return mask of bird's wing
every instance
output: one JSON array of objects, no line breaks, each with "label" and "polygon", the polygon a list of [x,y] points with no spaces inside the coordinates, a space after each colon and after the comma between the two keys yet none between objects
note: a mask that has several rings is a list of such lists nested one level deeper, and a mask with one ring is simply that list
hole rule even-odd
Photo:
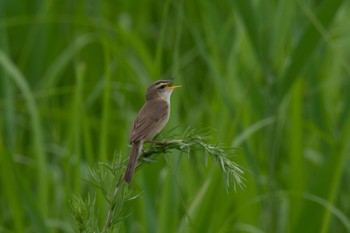
[{"label": "bird's wing", "polygon": [[129,142],[132,143],[147,138],[148,135],[155,130],[160,123],[167,117],[168,113],[168,106],[167,102],[163,101],[147,101],[138,114],[136,119],[135,119],[131,133]]}]

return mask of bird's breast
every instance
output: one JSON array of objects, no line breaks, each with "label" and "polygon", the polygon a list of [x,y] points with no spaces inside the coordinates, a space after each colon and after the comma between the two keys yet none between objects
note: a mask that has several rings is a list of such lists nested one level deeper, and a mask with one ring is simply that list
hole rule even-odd
[{"label": "bird's breast", "polygon": [[159,134],[166,125],[169,119],[170,115],[170,107],[168,104],[168,108],[166,112],[163,117],[159,119],[155,125],[152,130],[150,130],[149,134],[147,136],[146,141],[150,141],[158,134]]}]

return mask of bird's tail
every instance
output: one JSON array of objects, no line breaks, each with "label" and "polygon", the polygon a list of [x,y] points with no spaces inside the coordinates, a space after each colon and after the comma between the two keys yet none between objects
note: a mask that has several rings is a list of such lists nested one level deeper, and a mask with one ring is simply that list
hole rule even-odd
[{"label": "bird's tail", "polygon": [[131,150],[128,164],[124,177],[124,179],[126,183],[130,183],[135,170],[136,165],[138,157],[143,146],[143,142],[140,141],[138,142],[133,143]]}]

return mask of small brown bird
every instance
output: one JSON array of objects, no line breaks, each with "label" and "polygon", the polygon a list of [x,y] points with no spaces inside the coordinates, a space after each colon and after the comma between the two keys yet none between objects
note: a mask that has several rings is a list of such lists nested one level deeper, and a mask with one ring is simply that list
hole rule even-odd
[{"label": "small brown bird", "polygon": [[124,179],[126,183],[130,183],[136,166],[137,160],[145,142],[150,141],[163,129],[168,121],[170,113],[170,97],[174,89],[182,86],[173,86],[169,87],[173,80],[160,80],[153,83],[148,87],[146,95],[146,102],[141,109],[138,114],[135,120],[132,128],[130,137],[129,142],[132,146],[129,159],[128,165],[125,174]]}]

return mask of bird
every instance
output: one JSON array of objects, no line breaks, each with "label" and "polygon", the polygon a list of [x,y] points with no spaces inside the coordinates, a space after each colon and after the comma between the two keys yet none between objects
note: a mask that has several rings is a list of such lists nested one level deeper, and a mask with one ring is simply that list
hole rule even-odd
[{"label": "bird", "polygon": [[172,93],[175,88],[182,87],[180,86],[169,86],[172,82],[172,80],[159,80],[154,82],[147,88],[146,97],[146,102],[138,113],[131,130],[129,141],[131,148],[128,164],[125,172],[124,179],[125,183],[130,183],[132,179],[135,169],[137,161],[143,147],[143,144],[150,141],[164,128],[167,123],[169,119],[170,113],[170,98]]}]

